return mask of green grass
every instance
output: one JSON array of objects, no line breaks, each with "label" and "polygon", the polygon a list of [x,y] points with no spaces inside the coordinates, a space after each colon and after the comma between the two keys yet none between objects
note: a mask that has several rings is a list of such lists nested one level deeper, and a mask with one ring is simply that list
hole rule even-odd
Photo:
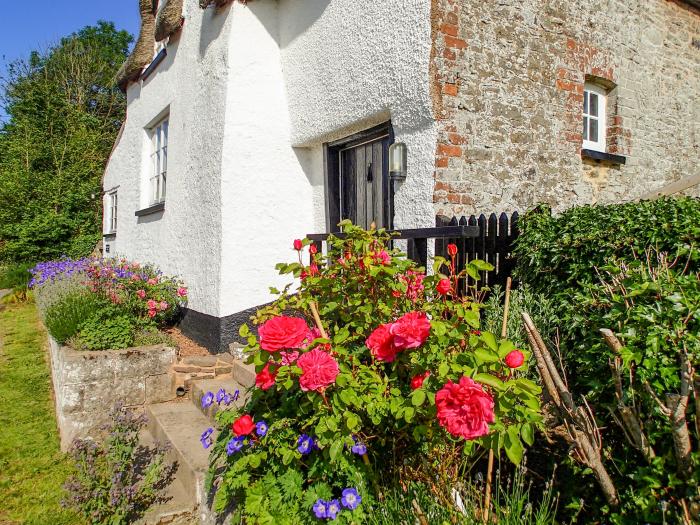
[{"label": "green grass", "polygon": [[45,348],[46,338],[38,320],[34,303],[19,303],[0,309],[0,516],[0,524],[53,525],[74,525],[82,523],[82,519],[61,507],[62,485],[71,469],[66,457],[60,452],[51,391],[49,370]]}]

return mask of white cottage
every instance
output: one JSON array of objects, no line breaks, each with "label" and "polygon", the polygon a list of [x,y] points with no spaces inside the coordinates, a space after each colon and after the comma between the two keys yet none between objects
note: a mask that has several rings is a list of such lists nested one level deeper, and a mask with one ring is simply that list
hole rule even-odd
[{"label": "white cottage", "polygon": [[[553,9],[540,0],[492,3],[478,0],[219,0],[140,0],[142,27],[136,47],[117,79],[127,95],[127,116],[104,174],[104,252],[154,264],[185,279],[191,291],[182,329],[214,352],[224,349],[254,308],[273,299],[267,287],[284,285],[274,268],[276,262],[293,260],[292,239],[333,229],[341,218],[399,228],[435,226],[435,215],[520,210],[543,199],[556,207],[634,197],[697,172],[700,134],[700,19],[697,0],[590,0],[595,9],[570,0]],[[406,179],[394,185],[389,182],[387,150],[392,142],[406,143],[408,154]]]}]

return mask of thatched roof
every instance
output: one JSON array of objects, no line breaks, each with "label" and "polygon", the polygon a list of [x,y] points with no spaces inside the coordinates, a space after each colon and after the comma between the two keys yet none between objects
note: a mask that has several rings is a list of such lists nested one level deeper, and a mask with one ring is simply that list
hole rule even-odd
[{"label": "thatched roof", "polygon": [[182,16],[183,0],[163,0],[156,17],[155,41],[162,41],[177,31],[182,27]]},{"label": "thatched roof", "polygon": [[129,82],[137,79],[144,67],[152,61],[154,53],[155,39],[155,29],[156,23],[153,2],[153,0],[139,0],[139,6],[141,18],[141,24],[140,33],[134,49],[131,54],[124,63],[116,75],[116,82],[124,92]]}]

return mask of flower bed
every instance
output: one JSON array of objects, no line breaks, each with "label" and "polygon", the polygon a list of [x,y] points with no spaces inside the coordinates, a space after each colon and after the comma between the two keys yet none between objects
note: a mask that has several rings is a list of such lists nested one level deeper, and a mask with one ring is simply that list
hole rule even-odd
[{"label": "flower bed", "polygon": [[[327,257],[304,241],[295,241],[299,263],[277,265],[280,272],[301,279],[297,290],[289,285],[272,305],[257,312],[258,336],[244,325],[240,334],[248,339],[247,349],[257,370],[256,387],[244,410],[226,409],[217,413],[220,432],[211,452],[211,479],[216,489],[215,507],[222,511],[234,498],[241,502],[238,511],[248,523],[276,522],[303,523],[335,519],[342,523],[366,523],[376,511],[385,492],[414,481],[454,488],[461,480],[465,468],[486,450],[503,451],[515,463],[520,462],[526,445],[533,444],[536,427],[540,424],[539,387],[525,376],[528,355],[506,340],[498,340],[493,334],[479,331],[480,304],[455,294],[457,281],[464,276],[455,272],[456,247],[450,246],[451,260],[436,259],[434,275],[427,275],[412,262],[387,248],[389,236],[382,231],[366,232],[345,223],[346,239],[331,239]],[[475,260],[463,271],[475,276],[488,265]],[[304,265],[302,253],[308,245],[312,264]],[[212,434],[208,428],[201,440],[209,448]]]}]

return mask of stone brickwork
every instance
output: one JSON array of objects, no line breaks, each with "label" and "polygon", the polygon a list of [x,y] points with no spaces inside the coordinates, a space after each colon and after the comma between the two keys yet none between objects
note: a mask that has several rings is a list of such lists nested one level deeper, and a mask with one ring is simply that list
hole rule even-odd
[{"label": "stone brickwork", "polygon": [[[671,182],[697,174],[700,161],[700,24],[700,11],[678,0],[560,0],[502,0],[494,3],[481,0],[433,0],[433,103],[438,126],[434,195],[435,212],[444,215],[523,211],[539,202],[548,202],[556,211],[578,204],[619,201],[637,197]],[[583,85],[589,79],[608,89],[607,152],[627,157],[625,164],[581,158]]]},{"label": "stone brickwork", "polygon": [[49,342],[55,402],[62,450],[67,451],[73,439],[94,436],[98,426],[104,422],[111,408],[119,401],[125,406],[136,407],[172,400],[175,395],[171,368],[176,358],[176,349],[162,345],[131,348],[122,350],[94,351],[77,351],[69,347],[61,346],[49,336]]}]

